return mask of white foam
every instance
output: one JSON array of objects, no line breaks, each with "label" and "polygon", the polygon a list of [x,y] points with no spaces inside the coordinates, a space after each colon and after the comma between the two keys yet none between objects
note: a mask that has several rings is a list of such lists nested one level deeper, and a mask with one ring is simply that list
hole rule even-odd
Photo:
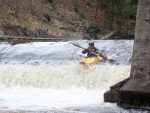
[{"label": "white foam", "polygon": [[[92,66],[88,68],[85,68],[79,65],[51,66],[43,65],[39,66],[27,65],[0,65],[1,70],[0,73],[0,101],[0,110],[24,110],[26,111],[31,110],[35,111],[42,110],[53,110],[57,111],[61,109],[66,110],[64,111],[72,110],[76,108],[86,108],[89,106],[93,106],[95,107],[101,105],[108,105],[103,102],[103,92],[109,89],[109,86],[114,84],[128,77],[130,70],[130,66],[109,66],[111,65],[103,66]],[[114,104],[111,105],[114,106]]]},{"label": "white foam", "polygon": [[29,87],[46,88],[65,89],[67,89],[73,87],[77,88],[84,87],[87,89],[94,90],[104,90],[109,89],[109,85],[110,86],[128,77],[129,77],[130,67],[130,66],[116,66],[107,65],[105,66],[101,65],[97,65],[86,68],[80,65],[64,65],[56,66],[40,65],[36,66],[32,65],[0,65],[0,70],[1,68],[0,75],[0,84],[7,87],[19,86],[24,87]]},{"label": "white foam", "polygon": [[[103,93],[110,88],[109,87],[126,78],[129,77],[130,71],[130,61],[132,53],[133,41],[124,40],[112,41],[114,40],[102,41],[98,41],[94,40],[96,47],[102,50],[107,50],[108,58],[112,58],[116,60],[120,65],[107,65],[110,63],[106,63],[103,65],[97,65],[85,68],[77,64],[82,56],[80,48],[75,47],[69,42],[45,42],[20,44],[12,46],[7,43],[1,43],[0,48],[1,51],[0,56],[0,70],[0,112],[4,113],[8,111],[9,112],[18,112],[24,111],[30,113],[39,113],[44,112],[51,113],[55,112],[60,113],[118,113],[126,113],[130,112],[135,113],[140,113],[140,111],[134,110],[124,110],[120,108],[115,104],[109,103],[105,103],[103,100]],[[77,43],[85,48],[89,41],[74,41],[74,43]],[[40,64],[38,65],[30,65],[32,64]],[[6,64],[8,65],[1,65]]]},{"label": "white foam", "polygon": [[[84,56],[87,56],[82,54],[82,49],[74,46],[69,42],[36,42],[32,43],[28,43],[15,45],[12,46],[6,43],[2,43],[0,47],[0,50],[4,49],[1,53],[0,59],[0,63],[7,64],[52,64],[58,65],[63,64],[63,65],[66,64],[78,63],[80,59]],[[129,65],[131,62],[132,51],[133,45],[133,40],[116,40],[118,41],[112,40],[104,40],[106,41],[100,40],[94,40],[95,44],[95,48],[96,47],[101,50],[105,50],[107,51],[107,55],[109,59],[113,59],[117,61],[119,65]],[[84,40],[81,40],[77,41],[72,41],[72,43],[76,43],[83,47],[87,47],[89,41]]]}]

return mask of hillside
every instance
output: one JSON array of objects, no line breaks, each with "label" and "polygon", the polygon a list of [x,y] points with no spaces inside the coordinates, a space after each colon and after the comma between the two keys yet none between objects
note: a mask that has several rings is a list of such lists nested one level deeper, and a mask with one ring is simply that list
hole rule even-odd
[{"label": "hillside", "polygon": [[[104,11],[99,8],[97,0],[65,0],[57,0],[57,2],[53,2],[56,0],[1,0],[0,3],[0,35],[14,36],[21,37],[30,37],[55,38],[59,39],[74,38],[78,38],[99,39],[104,35],[110,32],[110,30],[104,28],[105,19],[105,15]],[[134,31],[134,28],[132,28],[132,32],[128,34],[133,35]],[[115,25],[113,27],[115,30]]]}]

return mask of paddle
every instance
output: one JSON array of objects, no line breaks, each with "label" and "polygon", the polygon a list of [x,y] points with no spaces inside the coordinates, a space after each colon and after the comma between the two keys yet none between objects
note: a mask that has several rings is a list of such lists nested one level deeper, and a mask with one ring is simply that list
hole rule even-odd
[{"label": "paddle", "polygon": [[[87,49],[77,44],[73,43],[70,43],[77,47],[84,49]],[[95,53],[90,51],[91,53],[97,55],[97,56],[99,55]]]},{"label": "paddle", "polygon": [[[97,54],[93,52],[90,53],[92,53],[98,56],[98,55],[102,57],[104,60],[107,60],[111,63],[113,63],[118,62],[112,59],[107,59],[107,57],[102,54]],[[85,49],[87,49],[77,44],[73,43],[70,43],[73,45],[80,48]]]},{"label": "paddle", "polygon": [[[106,56],[105,56],[101,53],[102,54],[97,54],[94,52],[89,51],[91,52],[91,53],[96,55],[99,56],[101,56],[105,61],[107,59]],[[70,43],[77,47],[84,49],[87,49],[77,44],[73,43]]]},{"label": "paddle", "polygon": [[85,49],[87,48],[85,48],[80,46],[80,45],[74,43],[70,43],[73,45],[80,48]]}]

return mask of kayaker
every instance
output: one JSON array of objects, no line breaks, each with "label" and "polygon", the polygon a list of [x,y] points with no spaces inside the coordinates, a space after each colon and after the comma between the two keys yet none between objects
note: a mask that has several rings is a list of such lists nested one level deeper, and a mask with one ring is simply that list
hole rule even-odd
[{"label": "kayaker", "polygon": [[87,53],[87,57],[91,58],[92,57],[97,57],[97,55],[98,55],[104,59],[102,60],[107,60],[107,57],[102,54],[103,53],[99,51],[101,50],[99,50],[95,47],[94,46],[94,42],[90,42],[89,45],[89,47],[88,48],[83,50],[82,53],[85,54]]}]

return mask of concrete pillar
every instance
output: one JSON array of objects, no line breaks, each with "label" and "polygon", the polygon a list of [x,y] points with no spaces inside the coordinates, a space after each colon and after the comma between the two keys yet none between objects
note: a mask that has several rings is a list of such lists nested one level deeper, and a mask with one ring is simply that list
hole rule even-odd
[{"label": "concrete pillar", "polygon": [[131,74],[130,74],[132,78],[143,78],[150,79],[150,0],[139,0],[138,5],[137,15],[136,22],[135,36],[134,47],[132,61]]},{"label": "concrete pillar", "polygon": [[[104,101],[109,102],[116,102],[117,104],[118,105],[124,108],[135,108],[146,109],[150,109],[150,0],[139,0],[138,3],[137,15],[136,20],[135,36],[134,45],[133,51],[132,62],[130,77],[127,79],[120,82],[115,85],[110,87],[110,91],[107,91],[104,95]],[[115,97],[118,96],[117,98]]]},{"label": "concrete pillar", "polygon": [[135,108],[150,109],[150,0],[139,0],[138,3],[137,15],[136,20],[135,36],[133,53],[132,60],[131,72],[130,76],[130,80],[121,87],[118,91],[118,99],[117,104],[122,107],[125,108]]}]

